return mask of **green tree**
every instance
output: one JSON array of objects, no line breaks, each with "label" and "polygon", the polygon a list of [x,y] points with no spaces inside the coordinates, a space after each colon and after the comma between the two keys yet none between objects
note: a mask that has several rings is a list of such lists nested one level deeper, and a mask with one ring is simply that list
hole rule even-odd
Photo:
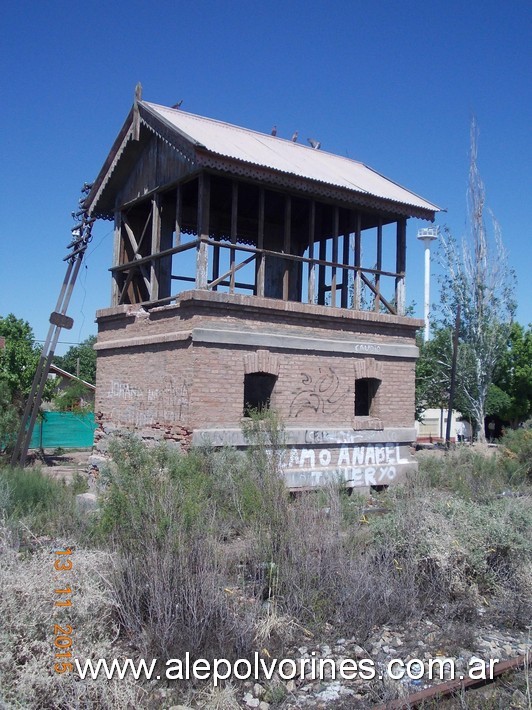
[{"label": "green tree", "polygon": [[514,294],[515,277],[508,267],[506,252],[503,244],[499,225],[491,214],[492,230],[489,235],[485,219],[485,189],[477,166],[477,150],[478,130],[474,120],[471,126],[471,142],[468,199],[468,211],[469,233],[460,246],[447,230],[440,239],[440,255],[444,271],[440,292],[440,309],[442,326],[453,328],[458,304],[461,308],[459,369],[462,373],[460,392],[477,425],[479,440],[484,441],[484,420],[487,413],[487,397],[498,367],[506,351],[506,346],[515,309]]},{"label": "green tree", "polygon": [[9,394],[9,400],[20,413],[23,409],[25,402],[29,394],[40,355],[40,348],[35,344],[33,330],[27,321],[16,318],[12,313],[4,317],[0,317],[0,336],[5,337],[5,347],[0,350],[0,382],[4,384]]},{"label": "green tree", "polygon": [[[55,356],[54,363],[59,367],[70,373],[78,376],[83,380],[95,385],[96,377],[96,353],[94,346],[96,339],[96,335],[92,335],[78,345],[70,347],[64,356]],[[79,363],[79,375],[78,372],[78,361]]]},{"label": "green tree", "polygon": [[14,444],[18,430],[20,421],[17,411],[11,400],[11,393],[6,382],[0,380],[0,452],[3,452]]},{"label": "green tree", "polygon": [[514,428],[532,415],[532,326],[525,327],[517,323],[513,323],[510,332],[507,345],[507,349],[500,361],[495,374],[494,382],[488,396],[491,405],[489,413],[495,414]]},{"label": "green tree", "polygon": [[[423,342],[422,335],[418,335],[418,345],[420,352],[416,365],[416,418],[422,419],[423,411],[428,408],[447,409],[449,404],[453,343],[453,331],[448,328],[433,328],[431,341]],[[453,408],[469,419],[472,417],[467,397],[463,395],[471,376],[470,365],[467,361],[467,351],[463,347],[459,352],[455,396]]]},{"label": "green tree", "polygon": [[93,405],[88,401],[88,391],[86,386],[78,380],[74,380],[67,388],[57,393],[54,399],[54,402],[59,411],[69,411],[88,412],[93,410]]}]

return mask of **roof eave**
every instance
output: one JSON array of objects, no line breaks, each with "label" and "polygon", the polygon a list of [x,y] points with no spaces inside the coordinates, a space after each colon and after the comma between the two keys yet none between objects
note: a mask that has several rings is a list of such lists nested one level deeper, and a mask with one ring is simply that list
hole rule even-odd
[{"label": "roof eave", "polygon": [[358,206],[379,209],[392,214],[419,218],[433,222],[437,212],[441,211],[439,207],[432,205],[434,209],[408,203],[396,201],[366,192],[358,191],[285,172],[218,154],[206,148],[198,146],[196,150],[198,161],[198,167],[210,168],[223,171],[235,175],[246,175],[275,185],[292,188],[307,193],[311,193],[336,200],[351,203],[355,202]]}]

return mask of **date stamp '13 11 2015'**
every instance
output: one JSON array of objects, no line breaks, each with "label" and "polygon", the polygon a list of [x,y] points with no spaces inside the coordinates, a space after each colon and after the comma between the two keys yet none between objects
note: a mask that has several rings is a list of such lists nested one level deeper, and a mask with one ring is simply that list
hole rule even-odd
[{"label": "date stamp '13 11 2015'", "polygon": [[[54,670],[58,673],[72,672],[74,666],[70,660],[72,657],[72,632],[73,630],[71,624],[54,624],[54,637],[55,657]],[[73,605],[71,599],[72,591],[65,574],[71,571],[73,566],[72,557],[72,549],[68,548],[67,549],[55,551],[54,570],[61,575],[61,587],[54,590],[59,597],[55,599],[54,606],[67,609]]]}]

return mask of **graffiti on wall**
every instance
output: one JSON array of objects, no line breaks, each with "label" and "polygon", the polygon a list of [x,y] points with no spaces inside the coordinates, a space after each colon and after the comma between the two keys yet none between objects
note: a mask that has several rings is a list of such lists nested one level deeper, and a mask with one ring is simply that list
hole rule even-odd
[{"label": "graffiti on wall", "polygon": [[107,395],[107,399],[118,400],[130,405],[119,409],[117,413],[121,423],[138,427],[149,426],[157,424],[175,424],[182,421],[188,414],[189,400],[189,389],[186,382],[177,383],[171,378],[167,376],[162,382],[160,387],[153,388],[149,387],[144,388],[131,385],[130,383],[117,380],[111,382]]},{"label": "graffiti on wall", "polygon": [[319,368],[319,374],[316,378],[307,373],[301,373],[301,385],[295,390],[290,409],[290,418],[297,418],[304,412],[308,410],[329,415],[337,411],[343,398],[348,394],[349,390],[342,390],[339,379],[332,367]]},{"label": "graffiti on wall", "polygon": [[356,446],[343,445],[329,448],[293,448],[286,453],[283,463],[283,468],[287,471],[306,473],[321,475],[326,472],[336,473],[344,480],[360,486],[386,485],[395,479],[401,467],[410,463],[409,459],[401,457],[400,445],[391,443],[383,444],[368,444]]}]

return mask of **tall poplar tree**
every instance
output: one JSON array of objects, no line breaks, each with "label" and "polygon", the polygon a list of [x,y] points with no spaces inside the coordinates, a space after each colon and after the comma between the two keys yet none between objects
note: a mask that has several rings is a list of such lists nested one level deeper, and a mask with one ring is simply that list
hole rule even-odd
[{"label": "tall poplar tree", "polygon": [[[485,440],[484,421],[486,414],[486,402],[490,386],[493,381],[497,366],[504,354],[515,309],[514,293],[515,289],[515,276],[509,266],[499,224],[485,204],[485,188],[478,169],[478,129],[475,119],[471,123],[470,144],[470,161],[468,187],[468,233],[460,243],[446,230],[442,236],[440,256],[444,271],[441,287],[440,311],[442,315],[442,324],[446,327],[453,327],[458,304],[461,304],[461,321],[459,333],[462,393],[477,424],[479,441]],[[490,231],[486,223],[486,211],[489,217]]]}]

